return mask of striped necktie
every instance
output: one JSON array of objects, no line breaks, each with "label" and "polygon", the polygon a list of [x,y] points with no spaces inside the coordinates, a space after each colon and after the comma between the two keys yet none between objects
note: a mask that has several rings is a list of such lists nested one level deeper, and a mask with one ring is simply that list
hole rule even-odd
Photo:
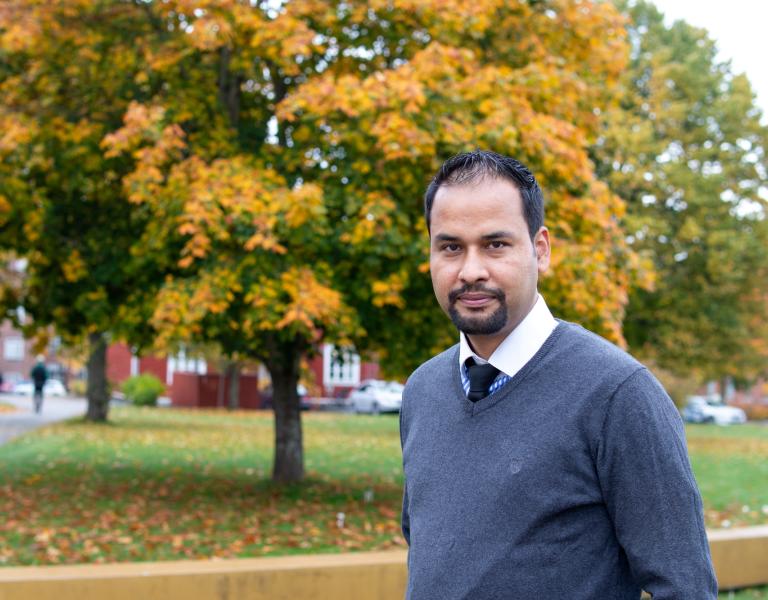
[{"label": "striped necktie", "polygon": [[500,371],[495,367],[488,363],[480,365],[475,363],[474,359],[470,358],[465,362],[467,374],[470,384],[470,388],[467,396],[470,401],[475,402],[487,396],[491,385]]}]

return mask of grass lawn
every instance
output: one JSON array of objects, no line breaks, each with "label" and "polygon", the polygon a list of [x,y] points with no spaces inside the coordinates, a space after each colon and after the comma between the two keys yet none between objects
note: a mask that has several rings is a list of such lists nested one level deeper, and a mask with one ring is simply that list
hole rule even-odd
[{"label": "grass lawn", "polygon": [[402,481],[397,417],[312,414],[305,417],[306,483],[294,486],[276,486],[269,481],[272,458],[273,430],[271,413],[167,410],[128,408],[113,408],[110,425],[94,425],[73,421],[41,429],[0,447],[0,560],[0,564],[15,565],[252,556],[390,548],[402,545],[398,520]]},{"label": "grass lawn", "polygon": [[764,600],[768,599],[768,587],[761,587],[759,588],[754,588],[729,592],[723,592],[718,596],[722,600]]},{"label": "grass lawn", "polygon": [[[295,486],[279,486],[269,483],[272,458],[273,430],[271,413],[170,410],[122,407],[112,409],[110,425],[92,425],[74,421],[46,427],[0,447],[0,564],[20,565],[258,556],[297,553],[379,549],[403,547],[399,527],[402,478],[397,418],[317,413],[304,414],[306,482]],[[728,428],[705,425],[688,427],[689,447],[697,480],[703,495],[708,527],[768,523],[768,426],[750,425]],[[768,589],[735,592],[735,600],[768,599]]]},{"label": "grass lawn", "polygon": [[720,427],[713,425],[686,425],[689,452],[695,476],[704,500],[707,527],[724,527],[768,523],[768,425],[747,424],[742,426]]}]

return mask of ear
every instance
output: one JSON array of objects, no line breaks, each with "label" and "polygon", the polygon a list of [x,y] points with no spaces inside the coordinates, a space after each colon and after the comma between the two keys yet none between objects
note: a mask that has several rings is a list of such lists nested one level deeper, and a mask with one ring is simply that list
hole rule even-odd
[{"label": "ear", "polygon": [[536,256],[538,270],[540,274],[545,273],[549,267],[551,250],[550,245],[549,233],[547,228],[542,226],[537,232],[534,237],[533,240],[534,251]]}]

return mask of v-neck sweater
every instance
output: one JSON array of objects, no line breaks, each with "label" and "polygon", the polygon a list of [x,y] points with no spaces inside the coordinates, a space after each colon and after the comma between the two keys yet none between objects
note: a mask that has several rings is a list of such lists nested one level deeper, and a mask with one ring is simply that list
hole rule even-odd
[{"label": "v-neck sweater", "polygon": [[654,595],[654,600],[715,600],[716,586],[703,520],[701,501],[689,463],[681,419],[669,397],[648,370],[622,350],[576,325],[561,321],[536,354],[504,386],[475,403],[465,397],[459,371],[457,345],[426,362],[413,373],[405,386],[401,415],[401,436],[405,482],[402,529],[409,544],[407,597],[411,600],[492,599],[637,600],[643,588]]}]

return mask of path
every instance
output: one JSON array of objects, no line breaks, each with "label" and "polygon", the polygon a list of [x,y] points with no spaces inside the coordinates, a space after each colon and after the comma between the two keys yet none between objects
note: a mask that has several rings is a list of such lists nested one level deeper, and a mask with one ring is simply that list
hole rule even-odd
[{"label": "path", "polygon": [[15,406],[19,409],[14,412],[0,412],[0,444],[4,444],[14,438],[34,429],[48,424],[85,414],[86,404],[85,399],[68,397],[64,398],[50,397],[45,398],[41,414],[34,414],[31,397],[11,394],[2,394],[0,398],[0,402]]}]

